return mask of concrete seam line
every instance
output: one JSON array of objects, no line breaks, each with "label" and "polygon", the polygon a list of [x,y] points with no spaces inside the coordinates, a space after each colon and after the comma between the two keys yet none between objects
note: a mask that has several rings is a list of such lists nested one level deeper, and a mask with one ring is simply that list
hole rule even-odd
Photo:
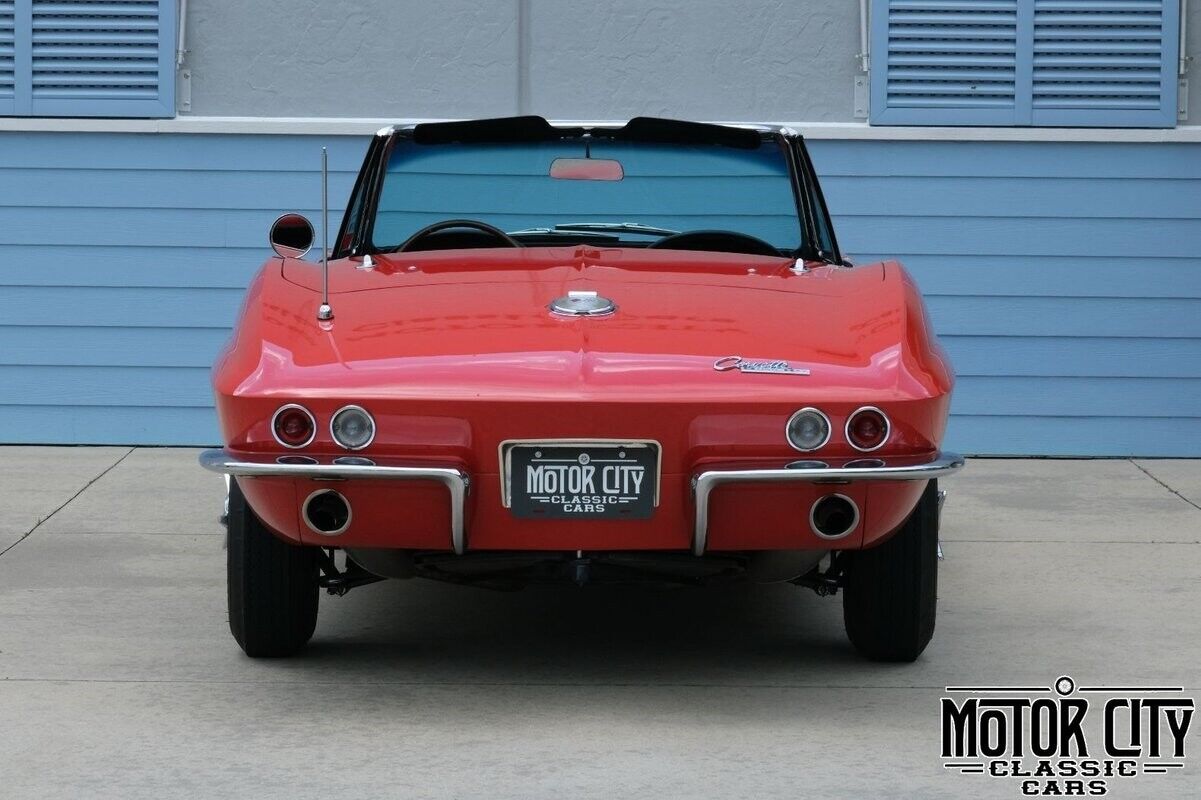
[{"label": "concrete seam line", "polygon": [[1201,511],[1201,506],[1186,497],[1180,492],[1169,485],[1139,464],[1133,460],[1129,461],[1142,472],[1171,493],[1195,509]]},{"label": "concrete seam line", "polygon": [[30,530],[21,536],[17,541],[0,551],[0,557],[28,538],[40,527],[77,498],[85,491],[121,463],[137,448],[131,446],[123,455],[97,475],[90,480],[63,503],[37,522]]}]

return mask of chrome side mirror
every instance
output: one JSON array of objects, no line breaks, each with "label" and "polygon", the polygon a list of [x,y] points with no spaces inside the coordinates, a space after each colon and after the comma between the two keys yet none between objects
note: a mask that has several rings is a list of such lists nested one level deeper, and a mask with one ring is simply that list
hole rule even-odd
[{"label": "chrome side mirror", "polygon": [[311,249],[315,239],[315,232],[310,222],[301,214],[289,213],[281,216],[275,220],[270,229],[269,238],[272,249],[282,258],[301,258]]}]

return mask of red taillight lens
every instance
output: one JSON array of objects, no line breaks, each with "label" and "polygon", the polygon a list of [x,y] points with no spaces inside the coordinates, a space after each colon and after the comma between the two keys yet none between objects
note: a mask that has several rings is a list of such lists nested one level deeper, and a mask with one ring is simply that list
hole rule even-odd
[{"label": "red taillight lens", "polygon": [[288,448],[299,448],[311,443],[315,435],[315,420],[309,411],[301,406],[289,405],[280,408],[276,413],[272,421],[272,427],[274,435],[278,442]]},{"label": "red taillight lens", "polygon": [[871,451],[879,448],[884,444],[888,437],[890,426],[888,419],[882,412],[874,408],[864,408],[856,411],[848,420],[846,432],[849,443],[855,448],[861,451]]}]

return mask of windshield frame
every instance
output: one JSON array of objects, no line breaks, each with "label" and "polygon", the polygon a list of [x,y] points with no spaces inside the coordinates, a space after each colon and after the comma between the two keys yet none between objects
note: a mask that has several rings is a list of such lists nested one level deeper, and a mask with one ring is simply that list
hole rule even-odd
[{"label": "windshield frame", "polygon": [[[736,137],[745,142],[748,136],[758,136],[761,144],[773,143],[780,148],[787,165],[802,241],[791,253],[794,258],[844,264],[838,248],[833,225],[801,136],[790,128],[762,126],[726,126],[639,118],[628,123],[589,123],[554,125],[539,117],[483,121],[478,124],[496,123],[507,127],[503,141],[530,141],[522,135],[553,141],[585,140],[593,135],[617,137],[640,122],[649,125],[647,141],[669,144],[674,140],[663,138],[665,126],[669,138],[673,132],[682,133],[679,143],[687,143],[687,136],[714,136],[712,144],[721,145],[723,136]],[[423,124],[429,129],[444,123],[420,123],[381,129],[371,141],[340,225],[331,257],[335,258],[388,252],[375,246],[372,239],[383,184],[392,152],[400,142],[419,140]],[[825,226],[835,251],[829,254],[822,250],[819,228]],[[523,124],[532,126],[532,133],[524,128],[515,137],[511,128]],[[629,139],[641,140],[639,128]]]}]

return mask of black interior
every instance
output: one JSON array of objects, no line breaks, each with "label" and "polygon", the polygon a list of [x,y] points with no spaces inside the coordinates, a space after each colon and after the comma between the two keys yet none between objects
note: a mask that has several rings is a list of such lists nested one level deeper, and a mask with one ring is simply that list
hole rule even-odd
[{"label": "black interior", "polygon": [[[452,219],[431,224],[419,230],[390,252],[408,252],[505,247],[523,247],[531,244],[562,245],[571,243],[576,237],[566,240],[562,236],[546,237],[522,234],[522,242],[492,225],[475,220],[463,219]],[[780,257],[780,251],[766,241],[744,233],[722,230],[697,230],[668,235],[649,244],[624,242],[614,235],[598,235],[588,232],[580,232],[579,243],[593,243],[613,246],[734,253],[773,257]]]},{"label": "black interior", "polygon": [[683,232],[661,238],[648,246],[654,249],[667,249],[724,252],[779,257],[779,250],[767,242],[754,236],[733,231],[717,230],[698,230]]},{"label": "black interior", "polygon": [[500,247],[522,247],[520,243],[498,228],[480,221],[465,219],[451,219],[431,224],[417,231],[404,242],[395,248],[392,252],[409,252],[454,249],[466,249]]}]

